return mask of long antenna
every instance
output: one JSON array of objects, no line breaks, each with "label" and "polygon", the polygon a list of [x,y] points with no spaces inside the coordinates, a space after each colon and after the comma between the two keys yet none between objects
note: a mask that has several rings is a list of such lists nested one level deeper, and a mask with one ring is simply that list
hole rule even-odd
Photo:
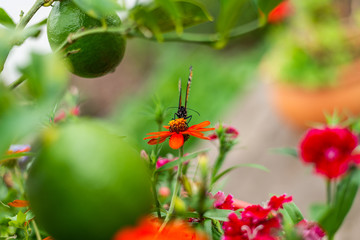
[{"label": "long antenna", "polygon": [[186,95],[185,102],[185,109],[187,108],[187,104],[189,95],[190,87],[192,79],[192,66],[190,66],[189,71],[190,71],[188,80],[187,85]]},{"label": "long antenna", "polygon": [[182,104],[182,91],[181,82],[181,78],[179,78],[179,83],[178,87],[179,91],[179,103],[178,108],[179,110]]}]

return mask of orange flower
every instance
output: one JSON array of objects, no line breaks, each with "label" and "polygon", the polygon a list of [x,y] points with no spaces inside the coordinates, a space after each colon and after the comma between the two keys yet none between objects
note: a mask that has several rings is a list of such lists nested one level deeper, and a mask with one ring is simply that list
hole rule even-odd
[{"label": "orange flower", "polygon": [[161,143],[165,141],[170,136],[169,145],[171,148],[176,149],[180,148],[188,138],[189,135],[203,139],[210,140],[210,138],[206,136],[201,132],[214,130],[214,128],[204,128],[211,124],[208,120],[201,123],[188,127],[187,122],[186,124],[186,119],[182,118],[178,118],[169,122],[169,126],[163,126],[169,131],[153,132],[146,135],[153,135],[143,139],[151,139],[147,144],[153,145]]},{"label": "orange flower", "polygon": [[203,234],[197,232],[193,229],[187,224],[181,221],[176,221],[168,223],[160,233],[159,231],[161,223],[158,219],[144,218],[137,227],[131,227],[123,229],[117,232],[113,239],[114,240],[127,240],[131,239],[142,240],[200,240],[207,240],[208,238]]},{"label": "orange flower", "polygon": [[15,200],[12,202],[8,203],[9,206],[14,207],[20,208],[23,207],[27,207],[29,206],[29,202],[25,200]]}]

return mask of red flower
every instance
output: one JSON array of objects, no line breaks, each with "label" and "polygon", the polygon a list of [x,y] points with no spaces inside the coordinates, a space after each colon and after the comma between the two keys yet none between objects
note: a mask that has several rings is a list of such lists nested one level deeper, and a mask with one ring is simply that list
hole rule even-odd
[{"label": "red flower", "polygon": [[209,121],[205,121],[196,125],[189,127],[187,126],[186,119],[182,118],[177,119],[169,121],[169,126],[163,126],[170,131],[165,131],[148,133],[147,135],[153,135],[143,139],[152,139],[147,144],[153,145],[161,143],[165,141],[170,136],[169,144],[171,148],[176,149],[180,148],[188,138],[189,135],[203,139],[210,140],[209,136],[207,137],[201,132],[214,130],[214,128],[204,128],[211,124]]},{"label": "red flower", "polygon": [[281,226],[279,217],[266,218],[261,220],[255,218],[243,217],[239,219],[235,212],[228,215],[229,221],[224,223],[223,227],[224,229],[224,240],[273,240],[277,240],[277,232],[280,230]]},{"label": "red flower", "polygon": [[283,204],[292,200],[292,197],[286,197],[286,195],[283,195],[279,197],[274,196],[270,200],[267,207],[265,208],[259,205],[251,205],[245,208],[241,215],[240,220],[235,213],[232,213],[228,216],[229,220],[228,222],[224,222],[223,229],[224,227],[224,240],[278,240],[278,234],[281,229],[281,214],[276,212]]},{"label": "red flower", "polygon": [[293,9],[292,8],[289,1],[287,0],[285,0],[278,5],[269,13],[268,18],[268,22],[271,23],[277,23],[282,21],[286,18],[291,15]]},{"label": "red flower", "polygon": [[283,208],[283,204],[292,201],[292,196],[286,197],[285,193],[284,195],[283,195],[279,197],[275,196],[271,197],[270,201],[268,203],[268,207],[273,210],[277,211],[279,208]]},{"label": "red flower", "polygon": [[131,227],[122,229],[114,236],[113,240],[127,240],[131,239],[142,240],[151,240],[155,239],[158,240],[204,240],[208,239],[206,236],[198,232],[197,232],[184,222],[178,221],[171,222],[166,225],[164,229],[160,233],[159,230],[162,223],[157,219],[153,219],[147,218],[140,222],[140,224],[136,227]]},{"label": "red flower", "polygon": [[351,163],[356,162],[359,156],[352,153],[359,143],[356,135],[346,128],[331,128],[327,127],[323,129],[310,129],[306,134],[300,144],[300,155],[302,160],[306,163],[313,163],[315,166],[315,172],[325,176],[329,179],[333,179],[342,176],[348,169]]}]

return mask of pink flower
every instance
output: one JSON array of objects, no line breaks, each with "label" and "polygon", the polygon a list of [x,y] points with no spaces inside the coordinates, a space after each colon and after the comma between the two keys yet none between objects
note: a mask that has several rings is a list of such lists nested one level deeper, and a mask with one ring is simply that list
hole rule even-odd
[{"label": "pink flower", "polygon": [[216,200],[214,202],[213,204],[214,208],[220,209],[235,210],[235,208],[233,204],[234,203],[233,198],[233,197],[230,193],[229,195],[225,197],[225,195],[223,192],[219,191],[220,192],[216,193],[213,197],[210,193],[210,197]]},{"label": "pink flower", "polygon": [[313,163],[315,166],[315,172],[325,176],[329,179],[337,178],[346,173],[351,163],[358,162],[359,156],[352,153],[358,144],[358,140],[355,134],[352,133],[349,129],[336,127],[332,128],[327,127],[323,129],[310,129],[306,134],[300,144],[300,156],[304,163]]},{"label": "pink flower", "polygon": [[165,198],[169,196],[171,193],[170,189],[167,187],[163,186],[159,188],[158,192],[160,196]]},{"label": "pink flower", "polygon": [[172,161],[173,160],[171,160],[167,158],[159,157],[156,163],[156,168],[159,168]]},{"label": "pink flower", "polygon": [[70,114],[74,116],[78,116],[80,113],[80,107],[78,106],[73,107],[70,111]]},{"label": "pink flower", "polygon": [[322,240],[326,235],[324,231],[314,222],[309,222],[305,220],[302,220],[296,225],[298,234],[302,237],[303,240]]}]

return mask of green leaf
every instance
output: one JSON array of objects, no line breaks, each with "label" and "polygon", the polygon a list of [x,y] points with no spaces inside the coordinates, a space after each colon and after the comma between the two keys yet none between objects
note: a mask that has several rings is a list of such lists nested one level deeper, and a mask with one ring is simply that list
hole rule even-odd
[{"label": "green leaf", "polygon": [[178,34],[182,33],[183,29],[184,28],[210,21],[213,19],[209,13],[204,6],[197,2],[192,0],[157,0],[158,5],[139,5],[131,11],[131,17],[137,24],[140,31],[144,31],[141,29],[147,29],[152,32],[158,40],[162,41],[162,33],[171,31],[176,30]]},{"label": "green leaf", "polygon": [[25,214],[20,211],[19,211],[16,216],[12,217],[8,217],[11,221],[8,222],[9,226],[11,226],[19,228],[23,228],[24,224],[26,221],[26,214]]},{"label": "green leaf", "polygon": [[170,169],[174,167],[179,165],[179,164],[184,162],[188,160],[196,158],[199,154],[207,152],[209,150],[204,150],[194,153],[190,154],[186,156],[170,162],[157,169],[156,172],[158,172]]},{"label": "green leaf", "polygon": [[266,16],[267,17],[270,12],[278,5],[284,0],[255,0],[259,8]]},{"label": "green leaf", "polygon": [[226,43],[231,31],[236,25],[238,21],[241,17],[241,15],[239,14],[244,6],[249,0],[221,0],[220,3],[221,4],[220,8],[220,12],[217,20],[217,24],[216,26],[219,33],[221,37],[217,45],[219,45],[216,47],[223,47]]},{"label": "green leaf", "polygon": [[285,213],[289,218],[288,220],[290,224],[295,225],[300,222],[300,221],[304,219],[304,218],[298,207],[292,202],[291,202],[283,205],[283,209],[280,210],[280,212],[284,214],[285,217]]},{"label": "green leaf", "polygon": [[26,83],[27,88],[30,94],[33,98],[46,104],[54,104],[63,93],[67,84],[68,77],[69,75],[67,69],[63,60],[58,56],[54,54],[45,55],[41,55],[33,53],[31,56],[31,65],[20,69],[24,76],[28,79]]},{"label": "green leaf", "polygon": [[2,72],[5,62],[10,51],[13,45],[12,46],[11,40],[12,32],[9,30],[0,28],[0,73]]},{"label": "green leaf", "polygon": [[123,8],[118,4],[116,0],[103,0],[99,1],[95,0],[72,0],[74,3],[88,15],[94,18],[100,19],[104,19],[108,16],[111,15],[116,14],[115,11],[118,10],[122,10]]},{"label": "green leaf", "polygon": [[249,163],[250,164],[239,164],[229,168],[220,173],[213,178],[215,179],[212,179],[212,183],[214,183],[216,182],[225,175],[234,170],[238,168],[245,167],[255,168],[261,170],[266,171],[264,172],[269,172],[269,170],[265,167],[261,165],[257,164],[253,164]]},{"label": "green leaf", "polygon": [[291,156],[297,158],[299,157],[298,152],[299,151],[295,148],[292,148],[288,147],[290,148],[275,148],[270,150],[273,152],[278,153]]},{"label": "green leaf", "polygon": [[329,237],[333,237],[340,227],[351,208],[359,187],[360,183],[360,169],[352,169],[347,176],[343,178],[337,186],[337,190],[333,204],[320,216],[317,220],[320,225],[327,233]]},{"label": "green leaf", "polygon": [[1,24],[7,27],[12,27],[14,28],[16,26],[14,22],[11,18],[6,12],[3,8],[0,8],[0,24]]},{"label": "green leaf", "polygon": [[215,220],[224,221],[228,221],[228,215],[233,212],[232,210],[216,209],[211,209],[207,211],[206,211],[204,215],[205,218],[207,218]]}]

